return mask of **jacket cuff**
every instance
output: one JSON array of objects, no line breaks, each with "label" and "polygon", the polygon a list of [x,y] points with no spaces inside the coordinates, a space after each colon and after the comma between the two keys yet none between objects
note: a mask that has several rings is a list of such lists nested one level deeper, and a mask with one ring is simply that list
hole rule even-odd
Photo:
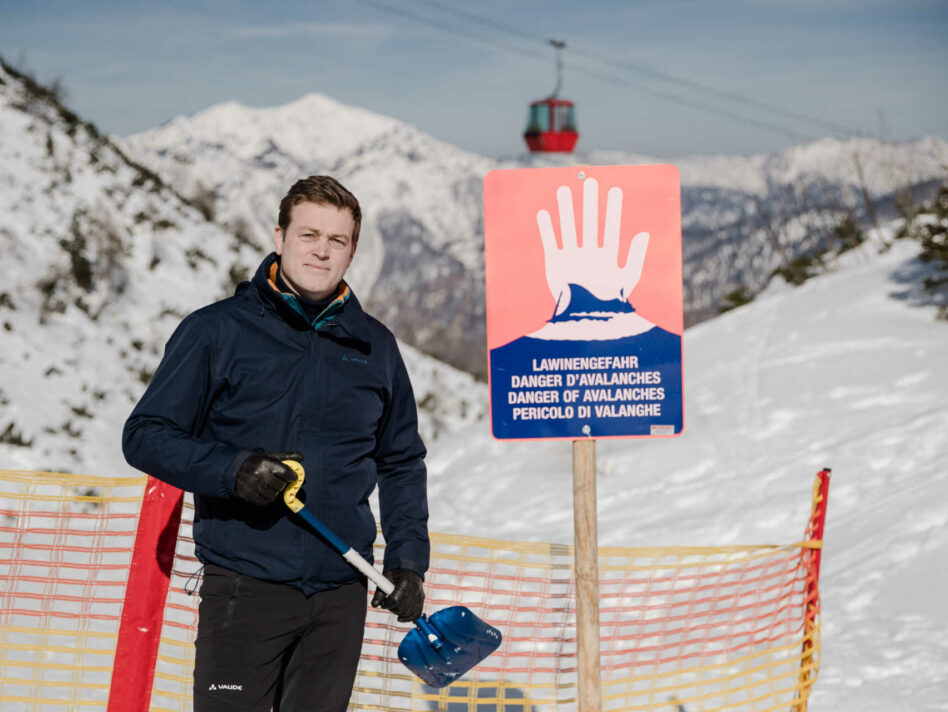
[{"label": "jacket cuff", "polygon": [[390,559],[386,557],[383,567],[384,571],[389,571],[393,569],[404,569],[409,570],[417,574],[424,580],[426,571],[428,567],[426,563],[421,561],[394,557]]},{"label": "jacket cuff", "polygon": [[236,494],[235,487],[236,475],[244,461],[254,451],[250,450],[239,450],[228,466],[223,472],[218,484],[218,496],[222,498],[236,498]]}]

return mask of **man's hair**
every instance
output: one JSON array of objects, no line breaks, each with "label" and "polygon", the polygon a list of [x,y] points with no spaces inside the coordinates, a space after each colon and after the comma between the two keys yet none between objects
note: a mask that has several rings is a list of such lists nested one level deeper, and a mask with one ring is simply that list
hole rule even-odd
[{"label": "man's hair", "polygon": [[359,202],[354,195],[335,179],[329,176],[319,175],[301,179],[294,183],[288,192],[280,202],[278,220],[278,225],[285,234],[290,222],[292,208],[296,205],[305,202],[334,206],[340,209],[349,209],[354,221],[354,228],[352,237],[353,243],[357,242],[360,231],[362,214]]}]

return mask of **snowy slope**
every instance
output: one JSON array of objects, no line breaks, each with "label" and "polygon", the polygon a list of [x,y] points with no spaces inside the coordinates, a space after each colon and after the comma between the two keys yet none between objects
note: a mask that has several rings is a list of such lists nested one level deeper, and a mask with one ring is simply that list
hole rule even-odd
[{"label": "snowy slope", "polygon": [[[833,467],[823,567],[824,646],[821,675],[810,707],[815,712],[871,712],[945,709],[948,661],[942,593],[948,583],[948,381],[944,378],[948,331],[915,296],[922,272],[913,243],[899,242],[880,255],[877,240],[847,254],[836,271],[794,289],[775,283],[754,302],[685,332],[686,429],[676,440],[603,440],[599,445],[600,539],[604,545],[783,543],[799,539],[807,515],[812,477],[822,465]],[[248,261],[259,254],[127,161],[107,141],[41,102],[27,101],[15,79],[0,71],[0,264],[8,278],[0,292],[0,432],[11,432],[0,446],[0,467],[66,469],[113,476],[129,472],[117,448],[121,425],[180,315],[222,295],[234,256]],[[483,414],[487,387],[412,350],[404,348],[428,436],[432,530],[569,543],[572,530],[569,444],[560,443],[503,443],[492,440]],[[386,150],[363,158],[365,176],[384,170]],[[381,146],[403,128],[379,124]],[[479,202],[464,219],[476,225]],[[740,188],[753,192],[753,179]]]},{"label": "snowy slope", "polygon": [[[821,674],[810,709],[814,712],[885,712],[945,709],[944,693],[948,684],[948,644],[943,591],[948,585],[948,455],[948,324],[933,321],[933,308],[913,306],[916,285],[925,269],[915,258],[916,244],[904,240],[880,256],[874,244],[847,256],[839,271],[794,288],[774,285],[755,302],[685,332],[685,432],[677,439],[600,441],[597,446],[600,543],[604,545],[783,543],[800,540],[809,513],[811,479],[822,466],[833,467],[822,572],[824,644]],[[483,426],[440,441],[430,454],[433,529],[513,539],[572,542],[570,445],[566,443],[506,443],[494,441]]]},{"label": "snowy slope", "polygon": [[494,160],[476,156],[433,138],[411,126],[312,93],[283,107],[255,108],[229,102],[120,140],[129,152],[189,196],[201,187],[214,190],[219,221],[228,224],[247,223],[255,234],[267,236],[275,222],[276,205],[292,181],[304,174],[331,173],[352,189],[364,204],[365,220],[359,258],[353,266],[353,285],[368,306],[410,343],[472,373],[485,373],[484,340],[481,181],[489,169],[559,165],[675,163],[682,177],[686,323],[692,324],[716,314],[723,297],[741,285],[753,293],[764,287],[773,269],[831,236],[832,228],[845,214],[866,219],[862,186],[884,215],[895,189],[925,184],[948,173],[948,143],[932,137],[908,144],[889,144],[871,140],[838,141],[827,139],[770,155],[658,157],[611,151],[557,155],[520,155]]},{"label": "snowy slope", "polygon": [[230,237],[179,199],[172,190],[133,165],[91,127],[66,114],[0,68],[0,266],[5,276],[0,317],[3,327],[0,357],[2,404],[0,457],[6,466],[124,473],[117,428],[140,394],[164,342],[178,320],[196,302],[220,297],[232,255]]},{"label": "snowy slope", "polygon": [[[120,429],[161,357],[163,346],[184,314],[233,293],[235,283],[248,274],[265,254],[204,217],[156,177],[129,161],[110,141],[0,67],[0,268],[5,276],[0,298],[0,467],[91,472],[106,475],[132,474],[120,452]],[[405,360],[413,374],[423,433],[430,439],[444,431],[483,417],[487,398],[473,387],[475,379],[403,345]],[[462,394],[450,400],[440,396],[445,390]]]}]

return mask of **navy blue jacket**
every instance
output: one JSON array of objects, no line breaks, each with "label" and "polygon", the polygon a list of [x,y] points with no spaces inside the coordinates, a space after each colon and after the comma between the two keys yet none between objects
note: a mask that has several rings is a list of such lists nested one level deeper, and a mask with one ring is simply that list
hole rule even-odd
[{"label": "navy blue jacket", "polygon": [[240,284],[235,295],[187,316],[168,342],[162,362],[124,427],[123,450],[127,461],[136,468],[195,495],[194,539],[198,558],[258,578],[292,585],[308,594],[360,579],[360,575],[279,499],[263,508],[238,500],[234,490],[236,471],[250,452],[300,451],[307,478],[299,496],[309,510],[370,561],[377,529],[368,498],[378,483],[382,530],[386,543],[384,569],[405,568],[424,575],[429,561],[426,488],[425,449],[418,434],[416,407],[409,379],[393,335],[380,322],[365,313],[345,283],[328,309],[310,323],[293,295],[279,293],[274,280],[279,259],[273,253],[263,261],[252,281]]}]

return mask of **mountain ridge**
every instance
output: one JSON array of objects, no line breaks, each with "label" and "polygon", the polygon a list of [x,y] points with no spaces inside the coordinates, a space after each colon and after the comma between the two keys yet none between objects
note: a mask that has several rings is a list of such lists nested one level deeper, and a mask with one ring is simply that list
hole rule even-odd
[{"label": "mountain ridge", "polygon": [[[524,155],[493,159],[458,149],[403,122],[342,104],[320,94],[308,94],[297,102],[269,108],[253,108],[230,102],[178,120],[172,133],[158,128],[120,140],[130,153],[187,195],[199,185],[214,195],[220,222],[249,225],[254,234],[269,235],[275,222],[275,206],[296,176],[329,172],[353,190],[363,203],[364,221],[359,255],[351,270],[352,284],[368,308],[419,349],[481,377],[486,373],[483,258],[482,181],[487,171],[499,168],[648,163],[667,160],[621,151],[597,151],[567,155]],[[765,287],[774,271],[798,258],[826,248],[834,239],[834,228],[849,217],[864,229],[893,216],[896,194],[906,188],[928,193],[948,172],[948,143],[933,136],[908,144],[887,144],[874,139],[822,140],[776,153],[747,156],[689,156],[673,159],[682,179],[682,219],[686,326],[708,319],[725,307],[728,295],[737,292],[751,296]],[[329,136],[348,131],[347,141],[334,149],[299,147],[298,111],[308,104],[319,108],[323,129]],[[236,146],[218,126],[241,124],[248,132]],[[193,150],[181,156],[181,132],[187,131]]]}]

